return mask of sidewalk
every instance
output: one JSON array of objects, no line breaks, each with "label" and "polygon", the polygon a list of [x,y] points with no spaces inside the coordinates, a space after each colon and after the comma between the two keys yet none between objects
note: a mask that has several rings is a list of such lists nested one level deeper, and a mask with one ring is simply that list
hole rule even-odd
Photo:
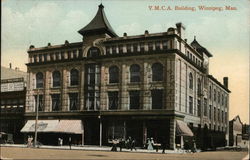
[{"label": "sidewalk", "polygon": [[[74,150],[81,150],[98,151],[111,151],[111,147],[107,146],[101,146],[103,147],[90,145],[86,145],[84,146],[71,146],[71,149]],[[132,151],[129,149],[122,148],[122,152],[129,152],[134,153],[132,152],[139,153],[156,153],[162,154],[162,150],[160,148],[157,153],[155,150],[137,149],[136,151],[134,150]],[[68,146],[56,146],[42,145],[37,148],[50,149],[55,149],[66,150],[70,150],[70,147]],[[183,154],[188,153],[184,150],[165,150],[165,154],[171,154],[169,153],[176,154]],[[1,144],[0,146],[5,147],[16,147],[27,148],[27,145],[21,144]],[[117,152],[121,151],[120,150],[119,146],[118,148],[117,146]]]}]

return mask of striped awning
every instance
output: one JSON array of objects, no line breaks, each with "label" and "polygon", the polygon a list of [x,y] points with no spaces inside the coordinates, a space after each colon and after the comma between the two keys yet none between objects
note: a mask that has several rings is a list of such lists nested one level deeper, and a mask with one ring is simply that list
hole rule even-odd
[{"label": "striped awning", "polygon": [[54,131],[55,132],[67,133],[76,134],[82,134],[83,132],[83,128],[82,121],[80,120],[60,120],[58,125],[56,127]]},{"label": "striped awning", "polygon": [[194,136],[193,132],[191,130],[187,125],[186,123],[180,120],[176,120],[176,135],[179,136]]},{"label": "striped awning", "polygon": [[[47,132],[54,133],[52,132],[61,133],[78,134],[82,134],[83,132],[83,128],[82,121],[80,120],[38,120],[37,128],[37,132]],[[21,132],[35,132],[35,120],[28,120],[24,127],[21,130]]]}]

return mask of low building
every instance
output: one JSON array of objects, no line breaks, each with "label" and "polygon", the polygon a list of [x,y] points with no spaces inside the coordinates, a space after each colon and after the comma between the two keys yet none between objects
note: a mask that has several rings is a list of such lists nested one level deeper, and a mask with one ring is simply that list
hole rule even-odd
[{"label": "low building", "polygon": [[230,126],[229,133],[229,145],[232,146],[238,146],[242,141],[242,129],[243,123],[241,121],[239,116],[237,116],[230,121],[229,122],[229,128]]},{"label": "low building", "polygon": [[[83,37],[83,42],[70,43],[66,41],[60,45],[50,45],[37,48],[32,44],[28,51],[29,61],[27,65],[28,69],[28,78],[25,117],[27,121],[24,132],[32,134],[34,130],[34,123],[36,107],[39,111],[39,122],[43,123],[39,131],[39,138],[42,143],[56,142],[58,138],[63,137],[67,139],[72,136],[74,143],[108,145],[112,139],[126,139],[130,137],[136,139],[138,147],[146,144],[147,138],[152,138],[159,143],[167,143],[167,148],[175,149],[177,143],[189,141],[196,141],[198,148],[206,148],[225,145],[228,137],[228,126],[229,100],[228,77],[224,78],[223,84],[209,74],[209,60],[213,55],[195,39],[189,45],[184,37],[185,28],[182,23],[177,23],[175,28],[170,28],[160,33],[150,33],[146,30],[144,34],[140,35],[128,36],[125,32],[121,38],[114,32],[105,15],[104,5],[100,4],[96,15],[89,24],[78,31]],[[58,133],[55,125],[53,130],[45,132],[44,124],[51,125],[55,120],[62,121],[67,120],[69,124],[73,120],[81,120],[83,126],[77,125],[78,129],[82,129],[82,134],[70,134],[62,131]],[[192,138],[186,136],[194,136]]]},{"label": "low building", "polygon": [[25,101],[26,97],[26,85],[27,73],[19,70],[18,68],[12,69],[10,63],[10,68],[2,67],[1,65],[1,88],[0,99],[1,109],[0,116],[1,118],[0,125],[1,135],[5,134],[12,138],[9,139],[13,139],[14,143],[22,143],[23,141],[23,134],[20,133],[20,130],[24,124]]}]

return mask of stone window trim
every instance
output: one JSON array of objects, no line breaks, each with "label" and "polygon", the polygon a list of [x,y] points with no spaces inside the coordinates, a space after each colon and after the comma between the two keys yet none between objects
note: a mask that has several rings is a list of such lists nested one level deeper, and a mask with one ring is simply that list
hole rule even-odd
[{"label": "stone window trim", "polygon": [[162,64],[163,63],[155,62],[157,63],[153,63],[151,68],[152,72],[152,82],[159,82],[163,81],[164,73],[163,75],[164,71],[164,68]]},{"label": "stone window trim", "polygon": [[131,66],[130,64],[129,72],[130,70],[129,74],[130,72],[129,76],[130,74],[130,83],[139,82],[141,82],[141,69],[140,65],[136,64],[132,64]]},{"label": "stone window trim", "polygon": [[73,68],[72,70],[71,68],[69,75],[70,73],[69,79],[70,77],[69,82],[69,86],[73,87],[74,86],[78,86],[79,84],[80,78],[79,74],[79,70],[75,68]]},{"label": "stone window trim", "polygon": [[193,89],[193,82],[194,84],[193,79],[193,75],[191,71],[189,74],[189,89]]},{"label": "stone window trim", "polygon": [[37,74],[36,72],[36,87],[37,89],[42,88],[44,88],[44,76],[42,72],[38,72]]},{"label": "stone window trim", "polygon": [[119,83],[119,67],[115,66],[117,65],[113,65],[109,67],[109,84]]},{"label": "stone window trim", "polygon": [[52,72],[52,86],[53,88],[57,88],[61,86],[61,75],[60,71],[56,70]]}]

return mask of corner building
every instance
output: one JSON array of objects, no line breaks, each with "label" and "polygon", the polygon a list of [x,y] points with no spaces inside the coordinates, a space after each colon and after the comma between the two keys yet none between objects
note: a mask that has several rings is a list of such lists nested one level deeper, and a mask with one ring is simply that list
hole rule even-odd
[{"label": "corner building", "polygon": [[[175,28],[168,28],[166,32],[150,34],[147,30],[143,35],[129,36],[125,33],[122,37],[117,36],[106,18],[103,5],[101,3],[96,15],[88,25],[78,31],[83,37],[82,42],[72,43],[66,42],[61,45],[53,45],[49,43],[47,47],[35,48],[32,44],[28,51],[29,56],[28,71],[28,80],[26,106],[26,120],[31,120],[35,118],[35,108],[39,99],[39,120],[82,120],[83,132],[82,136],[72,135],[75,140],[84,144],[94,144],[107,145],[112,139],[133,137],[137,140],[137,145],[142,147],[146,142],[147,138],[153,137],[158,143],[166,142],[167,148],[174,149],[181,140],[180,135],[185,134],[183,129],[177,131],[176,128],[179,123],[186,124],[177,128],[189,127],[193,132],[197,147],[202,148],[225,145],[228,132],[228,103],[229,99],[228,78],[224,77],[224,85],[217,81],[209,72],[209,58],[213,56],[209,51],[198,43],[196,39],[189,45],[184,37],[185,28],[181,23],[177,23]],[[46,135],[52,133],[39,133],[40,138]],[[58,137],[57,133],[53,133],[52,137]],[[184,140],[191,138],[184,136]]]}]

